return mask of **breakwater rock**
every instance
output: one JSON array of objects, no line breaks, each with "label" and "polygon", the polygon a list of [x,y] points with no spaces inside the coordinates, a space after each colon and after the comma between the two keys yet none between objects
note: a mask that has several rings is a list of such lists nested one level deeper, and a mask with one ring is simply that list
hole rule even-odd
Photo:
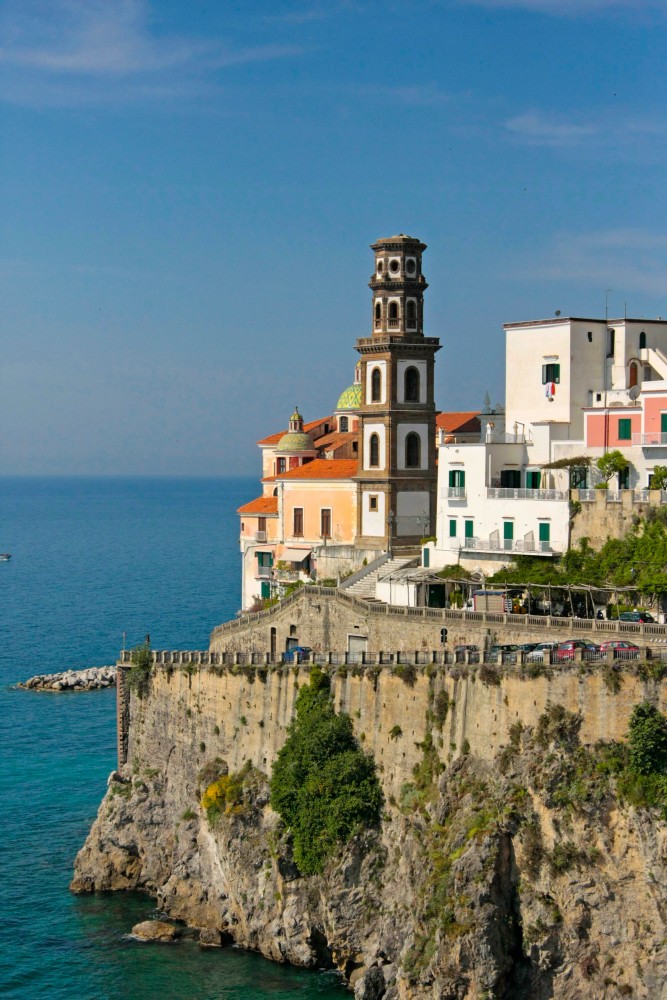
[{"label": "breakwater rock", "polygon": [[103,666],[101,667],[93,667],[82,670],[70,670],[53,674],[35,675],[24,682],[20,682],[17,686],[24,689],[51,691],[55,692],[74,691],[84,691],[112,687],[116,682],[116,666]]}]

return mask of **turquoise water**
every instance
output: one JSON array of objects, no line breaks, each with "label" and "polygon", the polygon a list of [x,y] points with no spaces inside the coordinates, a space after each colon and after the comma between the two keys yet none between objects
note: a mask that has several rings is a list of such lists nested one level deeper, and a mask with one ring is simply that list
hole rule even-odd
[{"label": "turquoise water", "polygon": [[138,894],[109,894],[76,898],[67,891],[73,859],[94,817],[115,760],[115,704],[113,691],[61,695],[15,690],[12,684],[33,674],[114,662],[126,632],[128,645],[136,644],[149,632],[154,648],[205,649],[212,626],[234,615],[239,603],[238,506],[257,492],[254,480],[20,479],[1,478],[0,483],[0,551],[11,551],[13,560],[0,566],[0,994],[8,997],[95,1000],[245,1000],[249,998],[342,1000],[347,993],[332,975],[279,966],[234,948],[203,952],[193,940],[170,946],[142,945],[124,938],[134,923],[155,914],[151,899]]}]

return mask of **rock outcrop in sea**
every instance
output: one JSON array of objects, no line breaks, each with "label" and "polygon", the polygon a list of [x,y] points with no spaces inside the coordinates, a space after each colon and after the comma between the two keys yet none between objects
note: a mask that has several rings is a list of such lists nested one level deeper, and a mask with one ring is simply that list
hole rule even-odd
[{"label": "rock outcrop in sea", "polygon": [[116,666],[103,666],[101,667],[93,667],[81,670],[69,670],[52,674],[36,675],[23,682],[16,684],[19,688],[57,692],[84,691],[112,687],[116,684]]}]

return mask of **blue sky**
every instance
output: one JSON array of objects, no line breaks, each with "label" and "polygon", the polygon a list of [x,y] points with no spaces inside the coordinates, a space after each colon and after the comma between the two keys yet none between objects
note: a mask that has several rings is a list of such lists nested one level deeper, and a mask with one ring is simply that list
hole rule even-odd
[{"label": "blue sky", "polygon": [[502,401],[504,380],[502,323],[553,315],[603,315],[607,293],[611,314],[667,316],[667,234],[665,198],[667,5],[664,0],[271,0],[0,0],[0,470],[5,473],[226,475],[258,471],[257,438],[281,428],[296,402],[308,420],[332,411],[339,393],[353,378],[355,339],[370,332],[371,241],[401,231],[426,241],[426,333],[441,337],[436,383],[439,408],[473,409],[489,394]]}]

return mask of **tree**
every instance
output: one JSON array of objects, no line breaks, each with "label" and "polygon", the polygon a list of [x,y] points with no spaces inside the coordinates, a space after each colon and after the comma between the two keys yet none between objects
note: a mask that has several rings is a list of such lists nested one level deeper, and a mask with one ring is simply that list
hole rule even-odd
[{"label": "tree", "polygon": [[634,706],[629,723],[628,738],[631,768],[637,773],[646,775],[663,773],[667,768],[667,718],[647,701]]},{"label": "tree", "polygon": [[652,472],[650,488],[657,490],[667,490],[667,466],[656,466]]},{"label": "tree", "polygon": [[289,727],[286,743],[278,754],[271,781],[271,804],[292,832],[295,860],[303,875],[321,872],[328,857],[358,829],[376,825],[379,821],[383,798],[372,757],[361,750],[355,738],[349,715],[335,713],[331,699],[329,678],[317,666],[311,671],[310,684],[301,688],[296,703],[297,715]]},{"label": "tree", "polygon": [[603,455],[597,460],[596,465],[602,476],[606,486],[613,475],[623,473],[629,464],[625,456],[618,450],[613,450]]}]

